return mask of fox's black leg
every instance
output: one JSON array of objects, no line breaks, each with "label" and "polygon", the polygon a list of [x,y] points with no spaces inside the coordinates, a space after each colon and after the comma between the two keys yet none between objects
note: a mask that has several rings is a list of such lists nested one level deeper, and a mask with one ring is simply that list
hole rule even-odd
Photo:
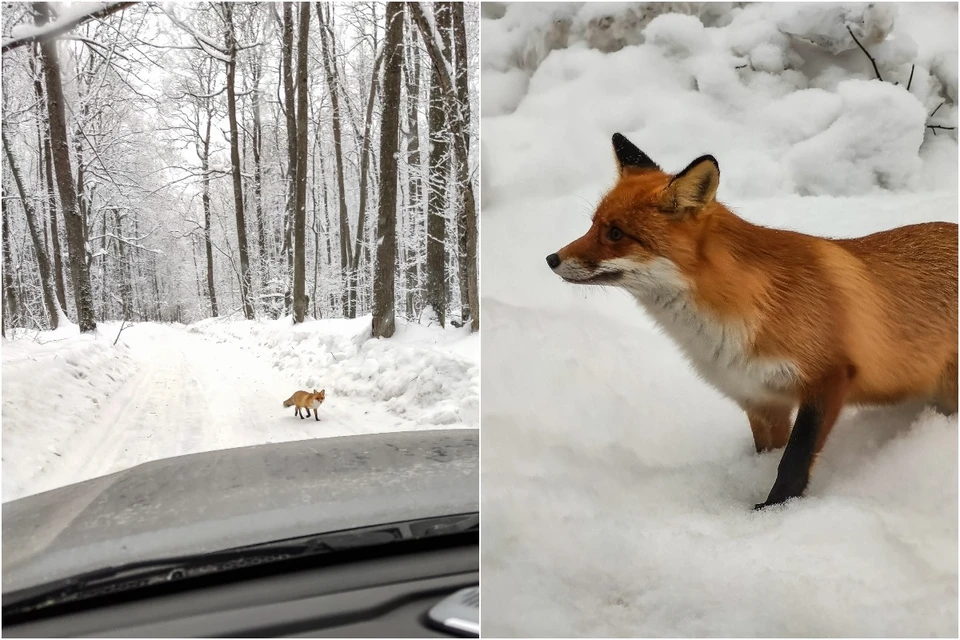
[{"label": "fox's black leg", "polygon": [[306,413],[306,417],[310,417],[311,416],[310,409],[308,408],[305,409]]},{"label": "fox's black leg", "polygon": [[756,506],[757,509],[784,502],[788,499],[801,496],[807,485],[809,480],[809,471],[813,461],[815,444],[820,430],[823,424],[823,410],[815,404],[811,403],[801,405],[787,445],[779,465],[777,478],[765,502]]},{"label": "fox's black leg", "polygon": [[316,421],[319,421],[318,414],[318,412],[315,408],[314,412],[314,416]]},{"label": "fox's black leg", "polygon": [[835,423],[843,404],[843,399],[853,374],[853,367],[845,367],[826,378],[821,389],[802,402],[785,450],[779,465],[777,478],[765,502],[755,505],[755,509],[761,509],[765,507],[782,503],[789,499],[801,496],[808,485],[811,470],[817,455],[822,450],[827,436]]},{"label": "fox's black leg", "polygon": [[299,407],[295,407],[295,416],[300,416],[300,409]]}]

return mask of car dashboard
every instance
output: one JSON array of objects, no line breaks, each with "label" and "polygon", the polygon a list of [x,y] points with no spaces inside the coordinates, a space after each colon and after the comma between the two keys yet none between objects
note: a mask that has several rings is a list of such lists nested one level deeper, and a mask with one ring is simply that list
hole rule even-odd
[{"label": "car dashboard", "polygon": [[[478,620],[479,601],[477,591],[458,593],[479,584],[479,546],[475,537],[471,544],[365,559],[355,562],[318,567],[195,588],[60,613],[27,621],[4,621],[3,634],[8,637],[439,637],[474,636],[472,620]],[[474,609],[476,616],[467,622],[449,614],[451,602],[456,610]]]}]

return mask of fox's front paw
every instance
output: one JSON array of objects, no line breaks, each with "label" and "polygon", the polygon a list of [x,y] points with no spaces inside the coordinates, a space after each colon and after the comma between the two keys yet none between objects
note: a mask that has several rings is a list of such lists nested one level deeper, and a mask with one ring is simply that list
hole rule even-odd
[{"label": "fox's front paw", "polygon": [[785,501],[772,501],[774,502],[767,501],[769,502],[759,503],[755,504],[754,509],[756,511],[760,511],[765,509],[769,507],[775,507],[783,504]]},{"label": "fox's front paw", "polygon": [[768,507],[773,507],[782,505],[791,500],[798,498],[800,496],[779,496],[777,497],[771,496],[764,502],[755,504],[754,510],[757,511],[762,510]]}]

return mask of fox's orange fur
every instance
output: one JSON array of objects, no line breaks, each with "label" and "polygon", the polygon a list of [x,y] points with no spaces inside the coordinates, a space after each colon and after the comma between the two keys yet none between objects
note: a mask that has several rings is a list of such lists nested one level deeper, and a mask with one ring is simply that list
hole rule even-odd
[{"label": "fox's orange fur", "polygon": [[[598,205],[590,231],[547,259],[554,271],[570,282],[619,286],[630,291],[678,344],[703,377],[746,410],[758,452],[790,444],[781,464],[802,459],[808,473],[843,404],[884,404],[922,398],[946,413],[957,412],[958,326],[958,225],[944,221],[910,225],[851,239],[831,239],[760,226],[741,219],[715,199],[720,170],[714,158],[704,155],[675,177],[664,172],[619,134],[613,138],[620,166],[620,180]],[[790,414],[799,405],[796,425],[816,423],[812,434],[795,434],[799,447],[810,440],[811,455],[791,454]],[[800,489],[774,490],[766,505],[800,494],[807,481],[805,477],[794,482]]]},{"label": "fox's orange fur", "polygon": [[295,406],[295,414],[303,419],[305,417],[300,413],[302,409],[306,411],[306,417],[310,417],[310,410],[313,409],[315,420],[319,421],[318,414],[318,409],[325,399],[325,389],[317,391],[315,388],[312,393],[308,391],[297,391],[289,398],[283,402],[283,407],[287,408],[291,406]]}]

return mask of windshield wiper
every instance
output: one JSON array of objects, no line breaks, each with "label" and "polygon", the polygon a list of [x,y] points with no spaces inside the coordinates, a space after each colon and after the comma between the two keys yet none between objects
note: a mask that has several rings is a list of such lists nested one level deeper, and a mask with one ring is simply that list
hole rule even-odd
[{"label": "windshield wiper", "polygon": [[479,514],[471,513],[409,521],[307,536],[238,547],[221,551],[130,563],[117,567],[108,567],[3,595],[3,617],[20,615],[71,602],[136,590],[187,579],[191,579],[288,560],[382,546],[395,543],[479,531]]}]

